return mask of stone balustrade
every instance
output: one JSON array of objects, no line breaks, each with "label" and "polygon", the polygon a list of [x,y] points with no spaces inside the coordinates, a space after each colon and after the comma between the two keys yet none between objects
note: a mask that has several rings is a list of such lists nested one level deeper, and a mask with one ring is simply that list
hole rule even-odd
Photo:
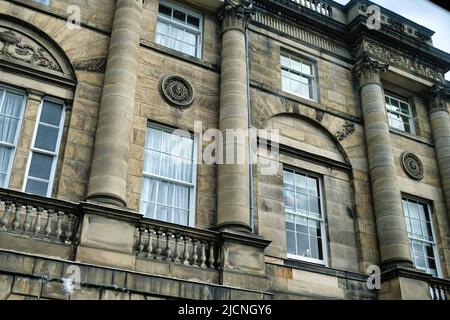
[{"label": "stone balustrade", "polygon": [[220,242],[219,233],[214,231],[194,229],[186,227],[148,219],[144,219],[137,224],[135,235],[135,252],[138,256],[146,258],[172,262],[174,263],[203,268],[218,269],[221,264],[220,253]]},{"label": "stone balustrade", "polygon": [[10,190],[0,189],[0,232],[4,232],[54,242],[70,245],[75,245],[77,242],[77,233],[80,220],[79,210],[77,205],[63,201],[36,196]]},{"label": "stone balustrade", "polygon": [[316,0],[289,0],[301,6],[312,10],[326,16],[332,17],[332,8],[329,4]]},{"label": "stone balustrade", "polygon": [[429,287],[430,295],[431,300],[450,300],[450,282],[449,280],[433,278],[433,279],[428,282],[429,283]]}]

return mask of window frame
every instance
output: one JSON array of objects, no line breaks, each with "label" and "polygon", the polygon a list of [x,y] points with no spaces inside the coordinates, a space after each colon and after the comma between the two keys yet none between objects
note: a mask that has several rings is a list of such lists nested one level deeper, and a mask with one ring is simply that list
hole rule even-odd
[{"label": "window frame", "polygon": [[[204,16],[199,12],[186,7],[175,4],[169,1],[163,0],[159,0],[157,10],[157,18],[155,32],[155,43],[169,49],[195,58],[202,59],[203,55],[203,44],[204,26],[203,28],[204,20]],[[193,33],[197,35],[196,54],[192,55],[186,53],[158,43],[156,40],[156,36],[160,33],[157,32],[158,24],[160,20],[165,22],[170,25],[174,25],[180,28],[186,29]],[[187,15],[190,15],[194,17],[199,19],[199,30],[193,28],[186,24],[182,24],[178,22],[173,20],[173,10],[178,10],[183,12]],[[159,14],[159,9],[161,4],[172,9],[172,15],[170,19]],[[167,37],[169,35],[162,35]],[[174,39],[180,41],[182,40]]]},{"label": "window frame", "polygon": [[[415,123],[414,118],[414,114],[409,100],[407,99],[391,93],[389,92],[385,92],[385,100],[389,98],[389,103],[392,107],[391,99],[393,99],[399,102],[399,106],[401,102],[407,105],[409,114],[404,114],[406,113],[394,111],[387,108],[387,102],[385,101],[384,100],[385,104],[386,113],[388,120],[389,128],[392,129],[408,134],[417,135],[417,132]],[[411,132],[404,130],[399,129],[391,125],[391,120],[394,121],[398,121],[398,119],[392,119],[390,118],[390,114],[394,114],[398,116],[404,116],[408,117],[409,121],[409,125],[411,130]]]},{"label": "window frame", "polygon": [[[35,127],[33,133],[33,137],[31,145],[25,173],[22,191],[25,192],[27,184],[29,177],[29,172],[34,152],[35,153],[43,154],[49,156],[53,156],[52,166],[48,183],[47,191],[45,197],[51,197],[52,195],[53,188],[56,171],[57,163],[59,156],[66,115],[67,108],[68,108],[64,100],[50,96],[46,96],[41,99],[35,123]],[[39,127],[40,121],[43,105],[45,101],[47,101],[58,104],[62,105],[62,110],[59,129],[58,136],[55,148],[55,152],[51,152],[47,150],[43,150],[35,147],[35,144],[37,136],[37,132]],[[45,180],[34,177],[30,180],[46,182]]]},{"label": "window frame", "polygon": [[[189,197],[189,203],[191,204],[188,211],[189,213],[186,226],[191,227],[195,227],[196,219],[196,209],[197,189],[198,175],[197,177],[198,146],[198,142],[199,138],[197,134],[189,132],[193,142],[192,146],[193,150],[192,165],[192,183],[187,183],[187,182],[174,179],[146,172],[142,168],[142,179],[154,179],[158,180],[172,183],[188,187],[190,192]],[[151,128],[164,131],[173,133],[173,131],[180,129],[165,125],[155,122],[149,122],[147,125],[147,129],[146,133]],[[142,214],[141,202],[143,202],[142,197],[142,189],[141,192],[139,202],[139,212],[146,218],[166,222],[168,221],[160,220],[156,219],[156,217],[146,217],[144,212]],[[161,153],[160,149],[157,151]],[[172,221],[167,223],[173,223]],[[144,149],[145,152],[145,146]]]},{"label": "window frame", "polygon": [[[431,202],[430,201],[406,194],[402,194],[402,201],[403,215],[405,220],[405,224],[409,223],[408,222],[405,213],[405,209],[403,206],[403,201],[411,202],[423,205],[425,205],[428,211],[429,219],[433,241],[422,239],[409,235],[408,230],[407,233],[408,239],[410,246],[410,254],[415,268],[419,270],[431,275],[427,266],[426,270],[417,267],[416,264],[412,246],[412,241],[429,244],[432,246],[436,268],[437,277],[440,278],[442,277],[442,272],[439,253],[437,245],[435,226]],[[422,223],[421,225],[421,231],[422,229]],[[410,216],[408,219],[411,219]],[[408,210],[409,213],[409,207]]]},{"label": "window frame", "polygon": [[[318,102],[318,90],[317,69],[317,62],[311,59],[295,53],[292,53],[286,50],[280,50],[280,65],[281,87],[282,91],[313,102]],[[304,96],[300,93],[289,90],[283,89],[283,78],[282,71],[286,71],[291,74],[295,74],[310,79],[311,83],[312,97],[308,97]],[[299,71],[282,65],[281,59],[282,61],[282,56],[286,57],[290,60],[296,60],[303,64],[311,66],[311,75],[303,73],[303,71]],[[294,81],[299,81],[289,78]]]},{"label": "window frame", "polygon": [[[314,178],[318,183],[318,193],[320,201],[319,200],[321,215],[321,219],[319,219],[308,216],[294,212],[290,213],[296,215],[312,220],[319,221],[320,225],[322,244],[323,260],[307,257],[300,256],[295,254],[288,253],[287,244],[287,230],[285,229],[286,244],[286,248],[287,258],[306,262],[324,266],[326,267],[329,265],[328,248],[327,225],[324,194],[324,188],[323,176],[317,173],[312,172],[302,169],[294,168],[285,164],[283,167],[283,195],[285,195],[284,180],[284,172],[287,171],[294,173],[294,178],[296,174],[305,175],[308,177]],[[284,212],[284,220],[286,224],[286,213],[288,213],[285,207]]]},{"label": "window frame", "polygon": [[[16,155],[22,127],[23,123],[26,106],[28,101],[28,97],[25,91],[0,83],[0,89],[4,90],[6,95],[7,91],[18,94],[22,95],[23,97],[22,109],[21,110],[20,117],[16,131],[13,147],[5,143],[0,142],[0,145],[13,148],[11,154],[7,171],[7,175],[5,179],[5,184],[4,188],[9,188],[10,181],[12,173],[12,170],[14,166],[14,162]],[[3,102],[4,96],[3,94],[0,101],[0,107]]]}]

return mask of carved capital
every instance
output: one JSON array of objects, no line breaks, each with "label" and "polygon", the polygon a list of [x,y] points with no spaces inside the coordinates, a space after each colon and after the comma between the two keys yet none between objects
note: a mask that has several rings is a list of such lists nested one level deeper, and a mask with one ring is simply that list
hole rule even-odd
[{"label": "carved capital", "polygon": [[447,105],[447,100],[450,95],[450,88],[440,83],[436,83],[436,84],[432,86],[429,92],[430,113],[437,111],[444,111],[448,112]]},{"label": "carved capital", "polygon": [[249,21],[254,13],[253,4],[248,0],[225,0],[223,5],[218,16],[219,20],[222,24],[222,32],[232,29],[237,29],[241,31],[245,32]]},{"label": "carved capital", "polygon": [[364,54],[360,60],[356,63],[353,69],[353,74],[358,82],[360,87],[364,87],[366,85],[373,83],[380,84],[380,74],[388,69],[389,65],[380,62],[371,58]]}]

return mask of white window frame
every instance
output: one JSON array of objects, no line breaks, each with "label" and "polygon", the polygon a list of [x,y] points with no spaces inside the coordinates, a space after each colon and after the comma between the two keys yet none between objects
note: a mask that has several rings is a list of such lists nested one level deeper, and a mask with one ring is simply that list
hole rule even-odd
[{"label": "white window frame", "polygon": [[52,0],[31,0],[34,2],[38,4],[49,6],[50,5],[50,1]]},{"label": "white window frame", "polygon": [[[189,183],[166,177],[142,171],[142,178],[161,180],[163,181],[185,186],[190,188],[189,201],[190,204],[188,222],[187,226],[191,227],[195,227],[196,219],[196,204],[197,182],[197,172],[198,150],[198,134],[194,134],[190,133],[193,141],[193,156],[192,179],[192,183]],[[147,125],[147,129],[154,128],[159,130],[163,130],[167,132],[177,130],[177,129],[167,126],[156,123],[150,123]],[[140,194],[140,206],[139,211],[142,212],[141,204],[142,200]],[[150,219],[157,220],[156,217],[145,217]],[[159,149],[158,152],[162,152]],[[158,193],[156,197],[157,200]],[[174,206],[169,206],[172,208]]]},{"label": "white window frame", "polygon": [[[180,6],[168,1],[161,0],[158,2],[157,15],[157,25],[161,20],[171,25],[174,25],[180,28],[186,29],[195,34],[197,34],[197,40],[196,53],[193,57],[201,59],[202,58],[203,48],[202,44],[203,42],[203,16],[199,13],[185,7]],[[159,7],[161,4],[172,9],[172,17],[173,15],[173,10],[183,11],[186,15],[190,15],[194,17],[199,19],[199,30],[193,28],[186,24],[182,24],[178,22],[173,20],[173,17],[169,19],[159,14]],[[159,44],[161,45],[175,51],[191,56],[191,55],[175,49]],[[157,26],[156,24],[155,34],[157,34]],[[181,41],[183,40],[176,39],[174,40]]]},{"label": "white window frame", "polygon": [[[33,155],[34,153],[38,153],[46,155],[53,157],[52,166],[48,183],[47,191],[45,196],[50,198],[52,193],[58,158],[59,155],[61,142],[64,129],[65,119],[67,108],[67,106],[63,100],[49,96],[42,98],[36,120],[35,125],[31,147],[28,159],[27,164],[26,172],[24,181],[22,191],[25,192],[27,183],[29,178],[29,172]],[[35,147],[35,143],[40,122],[41,114],[43,107],[44,101],[47,101],[62,105],[62,111],[60,122],[60,129],[58,135],[55,152],[51,152],[47,150],[43,150]],[[33,177],[32,180],[44,182],[48,182],[45,180]]]},{"label": "white window frame", "polygon": [[[286,246],[287,258],[298,260],[321,265],[328,266],[328,243],[326,231],[326,215],[324,201],[323,183],[321,175],[307,171],[299,169],[294,169],[290,167],[285,166],[283,169],[283,173],[287,171],[293,172],[295,178],[295,174],[305,175],[308,177],[315,178],[318,182],[318,191],[320,199],[321,218],[319,219],[304,215],[294,211],[293,212],[284,210],[285,220],[286,222],[286,213],[289,213],[300,216],[304,218],[319,221],[321,227],[320,230],[321,230],[322,246],[323,260],[307,257],[300,256],[295,254],[287,253],[287,241]],[[284,183],[283,184],[283,194],[285,194]],[[285,235],[287,238],[287,230],[285,230]],[[295,207],[296,205],[296,199],[294,199]]]},{"label": "white window frame", "polygon": [[[437,246],[436,235],[433,218],[432,212],[433,212],[429,201],[424,200],[413,196],[407,195],[402,195],[402,200],[406,200],[408,202],[415,202],[419,204],[424,205],[427,207],[430,222],[433,241],[418,238],[407,234],[410,245],[410,251],[411,249],[410,255],[415,267],[419,270],[423,271],[430,274],[430,269],[428,267],[424,270],[416,267],[415,257],[412,251],[413,249],[411,244],[411,240],[416,241],[422,243],[430,244],[432,246],[435,260],[437,277],[442,277],[442,273],[439,254]],[[408,223],[406,217],[404,213],[405,223]],[[422,223],[421,228],[422,230]],[[402,209],[405,210],[405,208]]]},{"label": "white window frame", "polygon": [[[416,130],[414,121],[414,117],[410,103],[405,99],[399,97],[388,93],[385,93],[385,95],[386,99],[389,99],[389,105],[392,105],[391,100],[397,100],[400,106],[400,102],[406,104],[408,107],[408,114],[391,110],[386,106],[386,111],[388,119],[389,127],[392,129],[407,133],[407,134],[411,134],[416,135]],[[404,116],[408,117],[410,129],[411,129],[411,132],[404,130],[399,129],[391,125],[391,121],[390,114],[393,114],[399,116]],[[397,120],[398,122],[398,119],[391,119],[393,120]],[[384,102],[387,103],[386,101]]]},{"label": "white window frame", "polygon": [[[280,68],[281,82],[283,78],[282,71],[286,71],[286,72],[302,76],[310,79],[311,83],[312,97],[303,96],[301,93],[291,91],[284,88],[282,82],[281,87],[282,91],[311,101],[317,102],[318,98],[317,79],[316,62],[310,59],[302,57],[302,56],[294,54],[281,50],[280,55]],[[281,60],[282,56],[286,57],[291,60],[295,60],[300,61],[301,64],[309,65],[311,67],[312,75],[306,74],[301,71],[287,67],[282,65]],[[292,79],[294,81],[298,81],[293,79]]]},{"label": "white window frame", "polygon": [[3,102],[4,97],[7,91],[17,94],[23,95],[23,103],[17,128],[16,127],[16,132],[15,136],[14,145],[11,145],[6,143],[0,142],[0,145],[13,148],[7,171],[7,175],[5,180],[5,184],[4,189],[9,187],[10,180],[12,173],[12,169],[14,164],[14,160],[16,155],[18,143],[23,122],[24,115],[27,103],[28,98],[26,92],[6,85],[0,84],[0,89],[5,91],[4,95],[0,99],[0,107]]}]

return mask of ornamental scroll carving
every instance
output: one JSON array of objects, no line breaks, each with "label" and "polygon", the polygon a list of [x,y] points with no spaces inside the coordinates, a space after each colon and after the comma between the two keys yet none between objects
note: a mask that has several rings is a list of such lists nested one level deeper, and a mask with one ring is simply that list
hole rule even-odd
[{"label": "ornamental scroll carving", "polygon": [[63,72],[55,60],[46,49],[42,47],[32,39],[16,31],[2,27],[0,27],[0,57],[3,56],[15,60],[31,64],[31,65],[46,68],[55,71]]},{"label": "ornamental scroll carving", "polygon": [[170,105],[183,108],[187,107],[191,105],[194,99],[194,92],[192,87],[190,83],[185,79],[179,76],[174,75],[170,75],[163,78],[160,83],[160,89],[162,94],[164,98]]},{"label": "ornamental scroll carving", "polygon": [[335,135],[336,139],[340,142],[344,140],[349,136],[355,132],[355,127],[354,123],[353,123],[346,121],[341,128],[337,131]]},{"label": "ornamental scroll carving", "polygon": [[415,154],[408,152],[403,152],[401,156],[401,163],[404,171],[410,178],[415,180],[419,180],[423,179],[424,175],[424,170],[423,165],[421,161]]},{"label": "ornamental scroll carving", "polygon": [[371,41],[363,40],[360,44],[356,46],[352,53],[353,57],[357,60],[362,54],[367,54],[383,61],[391,65],[410,72],[415,73],[423,77],[439,82],[445,82],[444,73],[418,59],[415,59],[399,51]]}]

